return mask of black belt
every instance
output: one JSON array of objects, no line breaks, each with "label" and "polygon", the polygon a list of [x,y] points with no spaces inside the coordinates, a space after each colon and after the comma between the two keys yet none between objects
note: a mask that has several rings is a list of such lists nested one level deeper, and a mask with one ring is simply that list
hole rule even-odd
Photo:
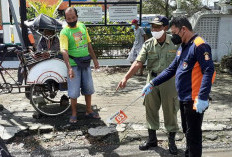
[{"label": "black belt", "polygon": [[190,101],[181,101],[179,102],[186,105],[187,104],[193,104],[195,102],[192,100],[188,100]]}]

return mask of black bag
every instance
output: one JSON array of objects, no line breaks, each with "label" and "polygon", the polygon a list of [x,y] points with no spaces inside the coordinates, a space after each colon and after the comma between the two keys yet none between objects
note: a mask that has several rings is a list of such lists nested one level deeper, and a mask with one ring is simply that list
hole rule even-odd
[{"label": "black bag", "polygon": [[74,60],[78,67],[82,68],[86,68],[90,66],[91,58],[90,54],[89,56],[81,57],[74,57],[69,55],[70,58]]}]

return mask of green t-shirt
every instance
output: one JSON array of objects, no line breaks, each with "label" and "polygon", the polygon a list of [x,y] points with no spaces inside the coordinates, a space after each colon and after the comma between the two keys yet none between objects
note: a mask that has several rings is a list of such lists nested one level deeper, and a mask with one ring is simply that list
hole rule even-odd
[{"label": "green t-shirt", "polygon": [[[68,54],[74,57],[84,57],[89,55],[88,46],[88,42],[91,42],[86,28],[84,24],[82,23],[77,23],[77,25],[75,28],[71,28],[67,26],[61,30],[63,31],[60,32],[60,46],[61,50],[66,49],[64,50],[68,50]],[[76,66],[76,64],[70,57],[69,61],[71,65],[72,66]]]}]

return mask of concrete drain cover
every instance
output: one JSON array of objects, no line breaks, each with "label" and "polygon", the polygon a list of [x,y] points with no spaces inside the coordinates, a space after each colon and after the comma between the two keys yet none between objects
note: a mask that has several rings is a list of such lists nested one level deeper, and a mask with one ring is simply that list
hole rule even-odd
[{"label": "concrete drain cover", "polygon": [[88,129],[88,133],[92,136],[103,136],[113,133],[117,132],[116,128],[114,127],[100,126],[99,127],[93,128]]}]

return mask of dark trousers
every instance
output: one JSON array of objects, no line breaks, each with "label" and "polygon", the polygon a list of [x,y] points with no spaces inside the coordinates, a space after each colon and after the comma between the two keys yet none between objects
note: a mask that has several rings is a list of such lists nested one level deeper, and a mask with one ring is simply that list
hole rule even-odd
[{"label": "dark trousers", "polygon": [[22,84],[24,78],[21,65],[19,65],[18,70],[17,77],[18,75],[18,81],[17,82],[21,84]]},{"label": "dark trousers", "polygon": [[189,101],[185,102],[180,101],[180,108],[182,125],[183,131],[185,134],[187,143],[186,144],[186,149],[185,156],[188,157],[201,157],[202,155],[202,132],[201,128],[203,119],[203,113],[201,114],[196,112],[196,110],[193,110],[193,101]]}]

